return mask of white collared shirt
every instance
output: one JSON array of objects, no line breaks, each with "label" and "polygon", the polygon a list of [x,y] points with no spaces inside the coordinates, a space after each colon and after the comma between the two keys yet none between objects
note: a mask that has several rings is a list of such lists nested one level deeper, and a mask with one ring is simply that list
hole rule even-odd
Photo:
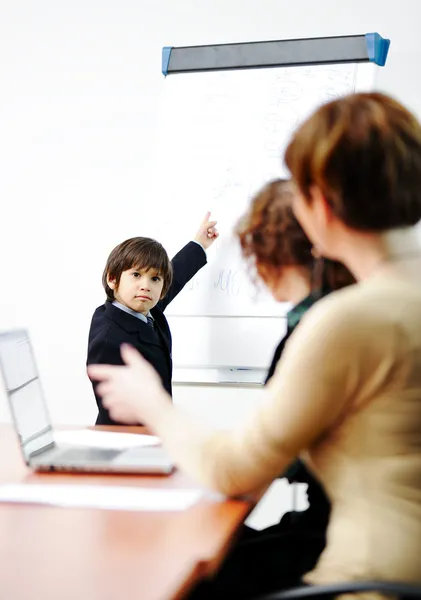
[{"label": "white collared shirt", "polygon": [[146,323],[148,323],[147,318],[148,317],[152,317],[150,318],[154,319],[149,311],[147,315],[146,316],[141,313],[137,312],[122,304],[115,300],[111,303],[121,310],[145,322]]}]

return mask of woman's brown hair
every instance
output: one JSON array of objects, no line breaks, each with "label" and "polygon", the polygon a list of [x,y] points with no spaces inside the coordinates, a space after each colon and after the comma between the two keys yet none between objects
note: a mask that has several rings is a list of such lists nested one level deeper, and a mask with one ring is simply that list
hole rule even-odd
[{"label": "woman's brown hair", "polygon": [[[293,212],[292,203],[296,192],[291,181],[283,179],[277,179],[268,183],[252,200],[248,211],[239,221],[235,231],[240,243],[243,255],[256,268],[258,273],[274,271],[285,266],[294,266],[306,268],[311,283],[315,271],[314,267],[317,260],[313,255],[312,245],[295,216]],[[321,277],[317,277],[318,281],[313,281],[315,290],[323,292],[335,290],[355,282],[354,278],[345,266],[335,261],[324,260],[324,266]]]},{"label": "woman's brown hair", "polygon": [[171,262],[165,250],[161,244],[154,239],[142,237],[134,237],[123,242],[114,248],[109,256],[103,272],[102,283],[108,300],[112,302],[114,299],[114,292],[108,285],[108,279],[116,281],[117,288],[120,282],[121,274],[125,271],[134,268],[142,270],[154,269],[163,279],[163,288],[161,296],[164,297],[168,290],[171,284],[173,275]]},{"label": "woman's brown hair", "polygon": [[285,160],[294,180],[306,200],[311,202],[311,186],[317,186],[332,209],[333,213],[349,227],[364,231],[379,231],[413,225],[421,219],[421,126],[416,117],[397,101],[381,93],[351,94],[327,104],[320,108],[296,130],[286,150]]}]

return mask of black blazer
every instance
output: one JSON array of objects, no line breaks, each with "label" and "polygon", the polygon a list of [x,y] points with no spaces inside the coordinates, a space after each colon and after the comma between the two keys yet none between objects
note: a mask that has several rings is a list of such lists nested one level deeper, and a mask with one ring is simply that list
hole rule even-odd
[{"label": "black blazer", "polygon": [[[168,304],[173,300],[186,284],[206,263],[206,253],[196,242],[190,242],[172,259],[173,273],[173,281],[166,295],[151,311],[155,325],[155,329],[140,319],[127,313],[116,307],[109,301],[95,310],[92,320],[89,334],[87,364],[105,364],[122,365],[120,347],[122,343],[128,343],[134,346],[154,367],[160,376],[165,389],[171,396],[172,392],[171,380],[172,376],[172,339],[168,323],[163,313]],[[111,419],[108,412],[102,405],[102,400],[96,393],[96,383],[92,383],[99,412],[96,422],[97,425],[120,425]]]}]

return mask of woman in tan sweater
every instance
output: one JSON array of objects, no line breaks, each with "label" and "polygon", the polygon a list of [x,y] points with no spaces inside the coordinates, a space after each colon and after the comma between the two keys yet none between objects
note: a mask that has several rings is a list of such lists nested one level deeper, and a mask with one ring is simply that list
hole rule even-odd
[{"label": "woman in tan sweater", "polygon": [[421,126],[414,116],[396,101],[382,94],[352,94],[321,107],[297,129],[286,151],[286,163],[300,192],[294,202],[294,211],[313,244],[325,256],[343,262],[357,278],[358,284],[327,296],[310,309],[292,335],[266,391],[266,399],[243,427],[224,432],[207,431],[170,402],[153,370],[130,348],[121,349],[127,367],[91,366],[90,375],[101,382],[98,389],[115,420],[123,421],[133,414],[159,436],[179,467],[206,485],[228,495],[248,494],[269,483],[299,455],[323,484],[332,505],[325,550],[315,568],[303,578],[308,584],[364,579],[421,582],[421,245],[414,227],[421,217]]}]

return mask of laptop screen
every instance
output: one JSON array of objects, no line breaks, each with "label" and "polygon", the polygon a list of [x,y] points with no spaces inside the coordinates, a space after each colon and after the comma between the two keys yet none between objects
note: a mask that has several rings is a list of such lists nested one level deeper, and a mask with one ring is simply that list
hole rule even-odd
[{"label": "laptop screen", "polygon": [[8,332],[0,333],[0,366],[14,423],[25,458],[28,462],[30,455],[40,450],[54,441],[52,428],[47,408],[39,378],[36,364],[28,334],[26,330],[17,330]]}]

